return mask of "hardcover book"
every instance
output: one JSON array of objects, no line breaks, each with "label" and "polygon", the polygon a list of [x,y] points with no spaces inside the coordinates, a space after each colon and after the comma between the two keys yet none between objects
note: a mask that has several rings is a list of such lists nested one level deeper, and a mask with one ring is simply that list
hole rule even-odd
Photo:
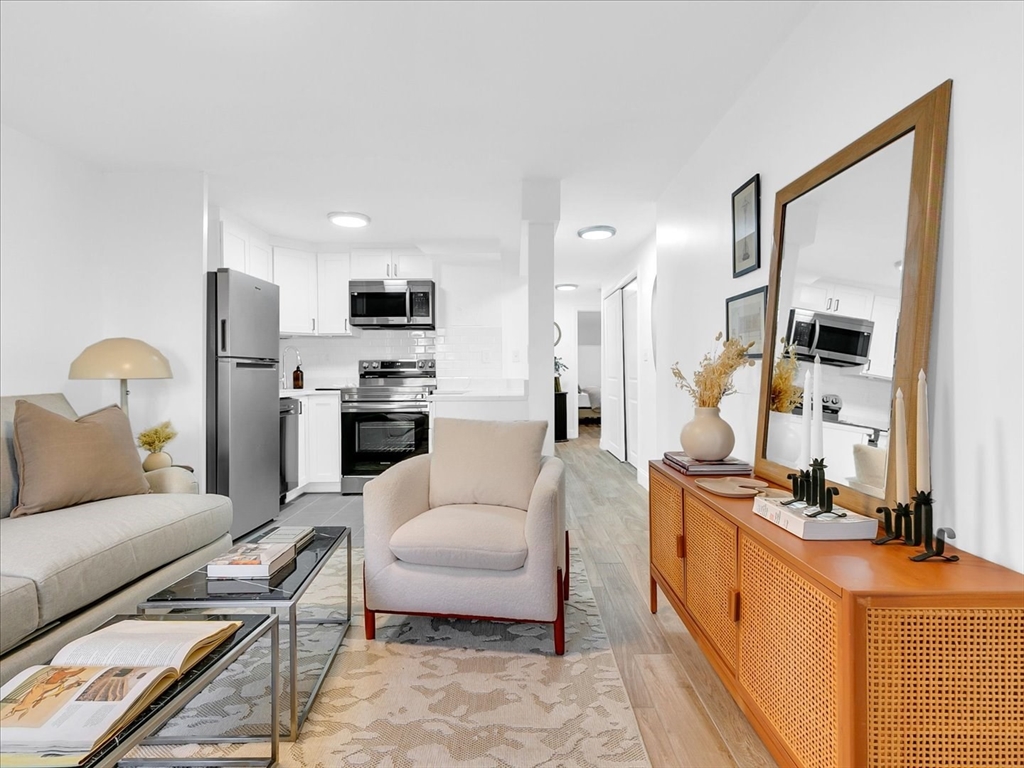
[{"label": "hardcover book", "polygon": [[845,517],[824,516],[813,518],[805,516],[804,512],[808,507],[802,502],[787,506],[782,504],[782,500],[764,497],[756,497],[753,503],[753,512],[804,540],[850,540],[873,539],[878,535],[878,519],[860,515],[838,507],[833,508],[838,512],[845,512]]},{"label": "hardcover book", "polygon": [[170,685],[240,627],[241,621],[158,621],[124,620],[64,645],[49,665],[28,667],[0,689],[0,766],[77,766],[136,717]]},{"label": "hardcover book", "polygon": [[270,543],[257,542],[236,545],[226,553],[207,564],[207,579],[228,578],[268,578],[285,565],[295,559],[295,546],[291,543]]}]

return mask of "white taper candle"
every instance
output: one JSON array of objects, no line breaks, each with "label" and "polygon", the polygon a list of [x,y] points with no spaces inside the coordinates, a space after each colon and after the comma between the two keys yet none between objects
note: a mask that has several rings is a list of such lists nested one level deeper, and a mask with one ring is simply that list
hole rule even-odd
[{"label": "white taper candle", "polygon": [[813,406],[811,440],[811,459],[820,459],[824,457],[823,450],[823,418],[822,397],[823,393],[821,379],[821,365],[819,356],[815,356],[813,374]]},{"label": "white taper candle", "polygon": [[811,413],[813,398],[811,372],[809,368],[805,371],[803,395],[803,401],[801,421],[801,432],[800,453],[796,468],[802,471],[809,469],[810,461],[811,426]]},{"label": "white taper candle", "polygon": [[928,398],[927,383],[925,373],[921,369],[918,379],[917,415],[916,428],[916,454],[917,458],[916,477],[917,492],[930,492],[930,456],[928,410]]},{"label": "white taper candle", "polygon": [[895,404],[895,433],[891,444],[896,448],[896,503],[910,504],[908,454],[905,403],[902,389],[897,389]]}]

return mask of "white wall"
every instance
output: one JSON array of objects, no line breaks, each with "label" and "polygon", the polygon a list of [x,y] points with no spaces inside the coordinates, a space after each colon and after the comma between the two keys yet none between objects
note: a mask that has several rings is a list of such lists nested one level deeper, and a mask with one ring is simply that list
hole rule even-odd
[{"label": "white wall", "polygon": [[0,125],[0,332],[0,393],[7,395],[63,392],[76,410],[83,414],[107,404],[97,382],[67,380],[69,364],[85,347],[103,338],[103,308],[105,304],[105,283],[99,246],[100,172],[5,125]]},{"label": "white wall", "polygon": [[[167,449],[177,462],[193,466],[202,488],[205,471],[205,280],[207,245],[206,216],[206,176],[198,172],[156,172],[152,173],[113,173],[103,175],[104,209],[102,238],[103,274],[108,299],[103,314],[103,337],[124,336],[139,338],[159,349],[170,361],[174,379],[129,381],[131,422],[135,433],[168,419],[180,433]],[[116,399],[117,383],[102,382],[110,400]]]},{"label": "white wall", "polygon": [[[931,3],[924,14],[920,3],[851,4],[819,3],[678,174],[658,203],[657,252],[660,298],[656,307],[658,327],[658,449],[675,448],[679,428],[693,416],[690,398],[674,388],[668,366],[677,359],[685,373],[692,370],[724,324],[724,298],[765,284],[772,240],[772,213],[776,191],[948,78],[954,81],[944,207],[930,367],[933,414],[932,446],[936,525],[956,528],[957,546],[1020,571],[1024,570],[1024,517],[1013,503],[1013,481],[1024,464],[1022,408],[1024,381],[1018,348],[1024,333],[1020,299],[1024,245],[1021,226],[1024,124],[1024,6],[1018,3]],[[762,182],[762,269],[734,280],[730,275],[730,193],[758,171]],[[722,412],[737,433],[736,455],[753,459],[760,367],[744,369],[735,379],[739,393],[723,401]]]}]

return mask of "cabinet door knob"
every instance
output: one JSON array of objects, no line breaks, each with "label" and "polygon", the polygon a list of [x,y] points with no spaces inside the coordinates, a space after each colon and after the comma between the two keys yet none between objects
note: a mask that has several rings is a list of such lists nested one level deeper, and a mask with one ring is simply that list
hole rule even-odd
[{"label": "cabinet door knob", "polygon": [[386,266],[386,273],[389,278],[391,275],[391,266],[389,262]]},{"label": "cabinet door knob", "polygon": [[738,622],[740,618],[740,593],[737,589],[730,592],[730,613],[733,622]]},{"label": "cabinet door knob", "polygon": [[677,556],[681,559],[685,558],[686,556],[685,537],[682,535],[677,535]]},{"label": "cabinet door knob", "polygon": [[832,306],[833,299],[828,297],[826,307],[826,311],[831,310]]},{"label": "cabinet door knob", "polygon": [[836,298],[834,311],[837,312],[839,311],[840,300]]},{"label": "cabinet door knob", "polygon": [[312,331],[315,332],[316,330],[316,319],[314,318],[312,318]]}]

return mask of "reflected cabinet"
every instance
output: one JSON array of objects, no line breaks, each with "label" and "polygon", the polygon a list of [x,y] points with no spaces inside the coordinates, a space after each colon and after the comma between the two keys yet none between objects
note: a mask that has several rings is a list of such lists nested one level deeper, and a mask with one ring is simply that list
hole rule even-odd
[{"label": "reflected cabinet", "polygon": [[650,464],[650,549],[651,611],[656,612],[660,588],[781,766],[856,766],[934,768],[953,766],[1010,766],[1024,763],[1024,576],[963,552],[959,564],[910,562],[911,549],[900,545],[876,547],[865,541],[802,541],[753,513],[751,500],[715,497],[660,461]]}]

